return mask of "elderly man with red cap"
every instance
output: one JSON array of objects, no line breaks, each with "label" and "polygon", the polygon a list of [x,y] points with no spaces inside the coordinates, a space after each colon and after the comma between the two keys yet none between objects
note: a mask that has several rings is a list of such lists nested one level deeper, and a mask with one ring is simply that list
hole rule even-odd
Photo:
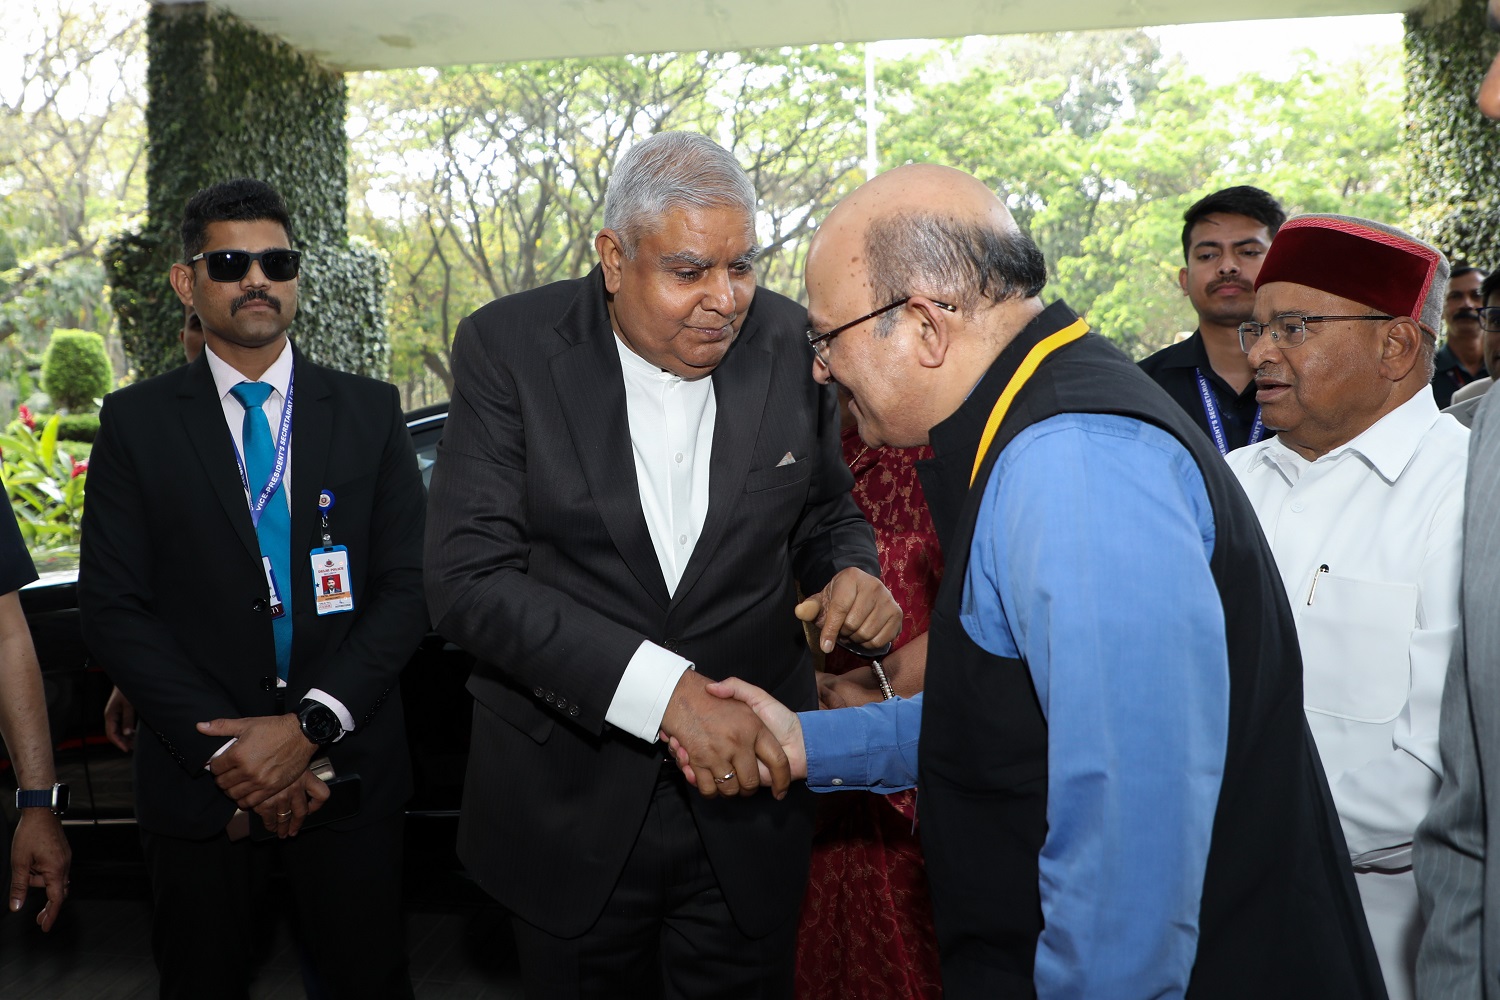
[{"label": "elderly man with red cap", "polygon": [[1468,430],[1439,411],[1428,388],[1449,265],[1441,252],[1393,228],[1367,220],[1312,214],[1285,224],[1258,274],[1254,319],[1239,328],[1252,367],[1265,426],[1277,435],[1227,457],[1260,518],[1293,608],[1304,666],[1304,701],[1308,722],[1324,764],[1387,986],[1392,999],[1413,997],[1415,960],[1421,925],[1411,854],[1414,831],[1429,809],[1439,785],[1438,720],[1445,672],[1459,625],[1458,591]]}]

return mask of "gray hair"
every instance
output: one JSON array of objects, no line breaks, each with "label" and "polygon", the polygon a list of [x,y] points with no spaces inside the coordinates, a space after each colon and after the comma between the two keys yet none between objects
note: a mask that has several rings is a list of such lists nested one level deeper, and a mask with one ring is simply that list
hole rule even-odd
[{"label": "gray hair", "polygon": [[[1045,259],[1032,239],[1017,229],[964,221],[930,212],[897,214],[871,222],[865,236],[867,271],[877,306],[918,292],[970,311],[983,298],[999,301],[1037,296],[1047,282]],[[896,313],[888,313],[877,321],[877,335],[887,335],[899,319]]]},{"label": "gray hair", "polygon": [[609,179],[602,224],[619,235],[626,256],[633,258],[640,239],[655,230],[663,216],[675,208],[730,208],[743,210],[753,237],[756,194],[747,174],[731,153],[699,133],[675,131],[658,133],[633,145],[618,162]]}]

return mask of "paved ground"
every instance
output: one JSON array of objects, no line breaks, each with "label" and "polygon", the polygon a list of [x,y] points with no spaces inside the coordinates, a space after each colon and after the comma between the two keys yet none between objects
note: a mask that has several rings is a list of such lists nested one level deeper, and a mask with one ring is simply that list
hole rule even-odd
[{"label": "paved ground", "polygon": [[[150,896],[134,827],[68,829],[75,856],[70,899],[57,926],[45,936],[34,925],[37,902],[18,914],[0,913],[0,996],[7,1000],[145,1000],[156,996],[157,977],[150,955]],[[453,827],[448,820],[418,820],[409,828],[407,882],[408,941],[415,992],[419,1000],[517,1000],[521,997],[513,941],[502,910],[462,877],[452,853]],[[254,1000],[299,1000],[305,996],[291,940],[284,925],[278,927],[250,994]],[[8,858],[8,832],[0,824],[1,858]],[[0,879],[1,893],[9,879]]]}]

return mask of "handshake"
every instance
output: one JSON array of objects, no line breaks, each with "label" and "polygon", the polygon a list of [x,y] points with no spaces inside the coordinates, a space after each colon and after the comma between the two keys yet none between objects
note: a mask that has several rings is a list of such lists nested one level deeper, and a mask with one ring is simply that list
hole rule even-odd
[{"label": "handshake", "polygon": [[[778,800],[784,798],[792,780],[806,778],[806,759],[799,717],[762,689],[738,678],[713,682],[693,671],[686,671],[677,684],[662,720],[661,732],[683,773],[704,796],[752,794],[767,785]],[[894,640],[901,630],[902,611],[877,578],[851,567],[838,573],[823,591],[806,599],[794,609],[799,620],[816,623],[822,650],[830,653],[840,636],[876,649]]]}]

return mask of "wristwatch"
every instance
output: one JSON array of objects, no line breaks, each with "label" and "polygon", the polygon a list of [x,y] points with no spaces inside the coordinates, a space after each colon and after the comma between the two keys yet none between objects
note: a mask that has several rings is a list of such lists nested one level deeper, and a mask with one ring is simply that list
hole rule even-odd
[{"label": "wristwatch", "polygon": [[60,816],[64,814],[69,804],[69,786],[59,781],[49,788],[34,790],[16,789],[16,805],[18,809],[47,807],[54,815]]},{"label": "wristwatch", "polygon": [[297,715],[302,732],[309,741],[320,746],[333,742],[344,732],[336,714],[329,706],[312,699],[305,699],[299,704]]}]

